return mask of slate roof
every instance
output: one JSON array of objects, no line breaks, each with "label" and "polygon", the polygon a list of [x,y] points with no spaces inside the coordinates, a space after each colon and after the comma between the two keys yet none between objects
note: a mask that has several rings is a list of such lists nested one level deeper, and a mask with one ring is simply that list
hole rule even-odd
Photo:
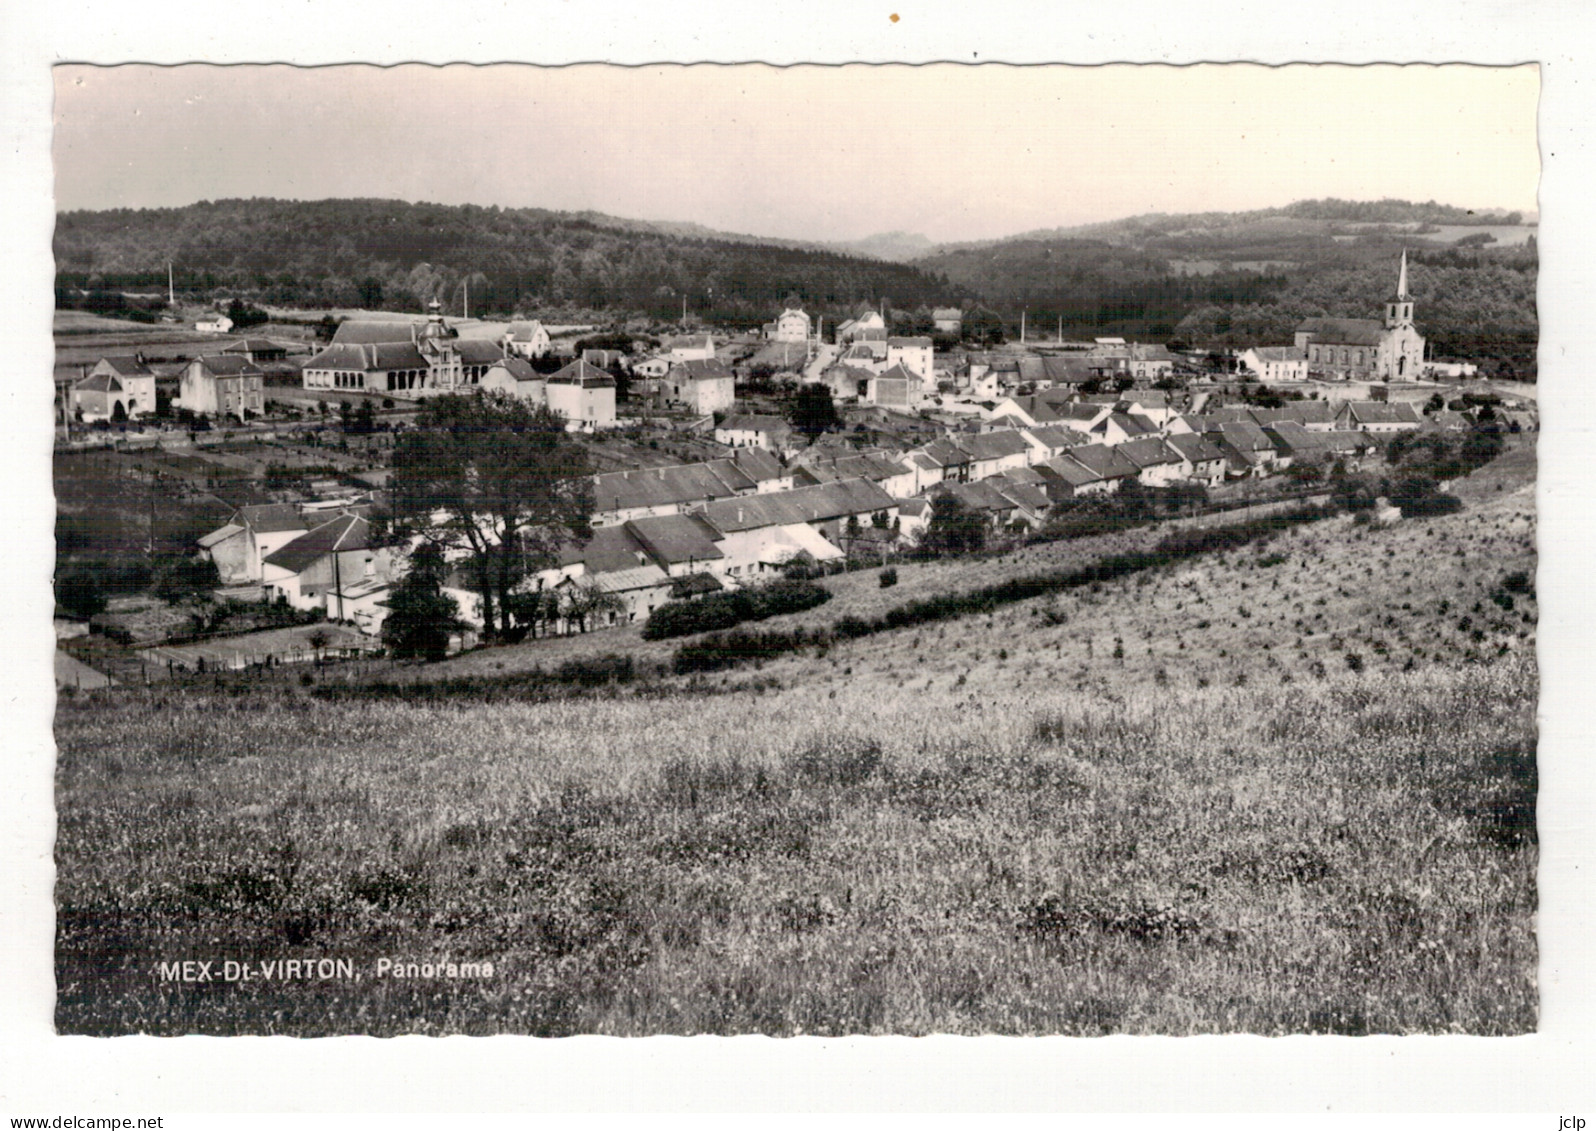
[{"label": "slate roof", "polygon": [[594,574],[591,579],[592,585],[601,592],[616,593],[652,588],[660,588],[670,584],[670,578],[659,566],[649,564],[624,569]]},{"label": "slate roof", "polygon": [[732,462],[738,472],[757,483],[786,477],[790,474],[775,455],[761,448],[743,448],[736,451],[732,457]]},{"label": "slate roof", "polygon": [[887,342],[888,348],[928,348],[932,347],[932,341],[929,337],[917,336],[909,337],[888,337]]},{"label": "slate roof", "polygon": [[579,385],[584,388],[614,387],[615,382],[612,375],[581,360],[575,360],[548,377],[548,384],[562,384]]},{"label": "slate roof", "polygon": [[1308,319],[1297,326],[1297,332],[1313,333],[1315,344],[1349,345],[1356,346],[1377,346],[1385,329],[1379,321],[1371,319],[1329,318],[1317,317]]},{"label": "slate roof", "polygon": [[525,359],[516,356],[506,357],[495,362],[493,368],[506,370],[508,375],[518,382],[535,381],[541,381],[545,376],[537,372]]},{"label": "slate roof", "polygon": [[1058,461],[1073,460],[1094,473],[1100,479],[1133,477],[1139,475],[1139,467],[1119,453],[1115,447],[1099,443],[1076,447],[1051,461],[1050,466]]},{"label": "slate roof", "polygon": [[781,417],[767,414],[740,414],[727,416],[717,427],[717,431],[746,431],[771,432],[790,431],[791,425]]},{"label": "slate roof", "polygon": [[504,358],[504,352],[496,342],[490,339],[465,339],[455,341],[455,351],[464,364],[491,364]]},{"label": "slate roof", "polygon": [[109,374],[90,374],[72,384],[73,391],[88,392],[119,392],[123,390],[119,377]]},{"label": "slate roof", "polygon": [[1165,445],[1164,441],[1157,437],[1146,437],[1121,443],[1116,449],[1120,454],[1140,468],[1168,465],[1182,462],[1180,456]]},{"label": "slate roof", "polygon": [[1122,413],[1117,412],[1112,414],[1103,422],[1094,427],[1093,431],[1106,431],[1107,422],[1111,421],[1129,436],[1136,437],[1158,432],[1156,424],[1146,417],[1138,414]]},{"label": "slate roof", "polygon": [[862,453],[855,455],[814,459],[795,469],[795,482],[802,477],[808,485],[861,478],[875,482],[912,473],[912,468],[882,453]]},{"label": "slate roof", "polygon": [[332,345],[362,345],[380,343],[413,343],[415,336],[415,325],[408,320],[348,320],[339,324],[331,340]]},{"label": "slate roof", "polygon": [[100,364],[109,364],[118,375],[126,377],[143,376],[154,376],[153,371],[135,356],[102,356]]},{"label": "slate roof", "polygon": [[1416,424],[1420,422],[1420,417],[1412,405],[1404,402],[1391,403],[1370,401],[1360,402],[1346,402],[1344,411],[1348,418],[1360,425],[1375,423],[1403,423]]},{"label": "slate roof", "polygon": [[218,377],[260,376],[263,372],[246,358],[239,356],[209,355],[195,359],[210,375]]},{"label": "slate roof", "polygon": [[605,473],[595,476],[594,509],[596,513],[692,503],[728,497],[757,488],[757,482],[732,460],[719,460],[680,466]]},{"label": "slate roof", "polygon": [[1269,346],[1265,347],[1255,347],[1252,351],[1259,360],[1279,362],[1294,361],[1305,361],[1307,356],[1305,350],[1289,346]]},{"label": "slate roof", "polygon": [[535,319],[531,321],[514,321],[509,324],[504,334],[505,338],[512,341],[525,342],[533,340],[538,331],[542,329],[541,323]]},{"label": "slate roof", "polygon": [[369,524],[365,519],[352,515],[342,515],[321,525],[289,543],[266,558],[265,562],[298,574],[318,560],[333,553],[366,549],[369,541]]},{"label": "slate roof", "polygon": [[724,533],[756,529],[768,526],[807,523],[890,509],[897,502],[879,486],[867,480],[855,479],[792,490],[720,500],[706,505],[701,512],[714,528]]},{"label": "slate roof", "polygon": [[1254,421],[1222,423],[1215,430],[1224,440],[1238,451],[1244,453],[1273,452],[1273,445],[1260,427]]},{"label": "slate roof", "polygon": [[1223,461],[1225,456],[1222,450],[1196,432],[1188,434],[1177,434],[1166,437],[1166,442],[1188,461],[1194,464],[1204,462]]},{"label": "slate roof", "polygon": [[353,370],[367,372],[406,369],[426,369],[430,364],[411,341],[360,344],[335,342],[325,347],[303,365],[305,369],[324,369]]},{"label": "slate roof", "polygon": [[672,368],[672,376],[677,375],[678,371],[683,371],[688,380],[724,379],[731,380],[734,376],[732,372],[720,359],[711,359],[696,359],[675,363]]},{"label": "slate roof", "polygon": [[282,350],[284,347],[264,338],[244,338],[231,343],[222,349],[224,353],[238,353]]},{"label": "slate roof", "polygon": [[623,524],[651,558],[667,567],[685,562],[722,559],[724,555],[715,545],[717,533],[701,518],[695,515],[670,515],[635,519]]},{"label": "slate roof", "polygon": [[959,446],[974,460],[991,460],[1029,453],[1031,447],[1016,429],[1004,429],[997,431],[961,436],[958,441]]},{"label": "slate roof", "polygon": [[258,533],[271,533],[292,530],[306,530],[307,526],[297,507],[291,504],[277,504],[249,505],[241,507],[229,521],[247,526]]}]

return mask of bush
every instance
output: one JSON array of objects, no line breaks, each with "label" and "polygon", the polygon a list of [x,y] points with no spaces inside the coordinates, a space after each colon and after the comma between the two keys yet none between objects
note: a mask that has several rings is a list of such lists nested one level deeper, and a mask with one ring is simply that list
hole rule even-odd
[{"label": "bush", "polygon": [[762,620],[815,607],[828,601],[831,596],[829,590],[811,581],[785,578],[761,585],[727,593],[714,594],[699,600],[667,602],[651,614],[642,631],[643,639],[654,640],[732,628],[741,623]]},{"label": "bush", "polygon": [[879,584],[881,588],[889,588],[895,586],[898,581],[898,574],[895,567],[888,567],[881,570],[878,576]]}]

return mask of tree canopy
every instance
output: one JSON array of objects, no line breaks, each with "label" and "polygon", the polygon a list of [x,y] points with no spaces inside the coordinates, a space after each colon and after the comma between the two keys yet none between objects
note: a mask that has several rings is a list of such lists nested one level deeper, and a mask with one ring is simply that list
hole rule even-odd
[{"label": "tree canopy", "polygon": [[410,567],[406,575],[392,591],[387,601],[389,612],[382,625],[382,638],[392,655],[401,658],[441,659],[446,655],[451,634],[461,624],[456,601],[441,591],[446,574],[446,566],[440,549],[435,543],[422,541],[412,553]]},{"label": "tree canopy", "polygon": [[587,452],[568,437],[563,417],[544,406],[535,407],[500,392],[439,396],[423,402],[415,429],[402,434],[394,452],[392,488],[397,525],[418,533],[441,548],[466,551],[465,573],[481,597],[484,635],[496,639],[510,630],[509,597],[525,578],[556,563],[561,546],[589,537],[592,505],[591,467]]},{"label": "tree canopy", "polygon": [[795,429],[809,438],[811,442],[826,431],[839,426],[841,422],[828,388],[824,384],[814,383],[802,386],[792,402],[789,411],[790,420]]}]

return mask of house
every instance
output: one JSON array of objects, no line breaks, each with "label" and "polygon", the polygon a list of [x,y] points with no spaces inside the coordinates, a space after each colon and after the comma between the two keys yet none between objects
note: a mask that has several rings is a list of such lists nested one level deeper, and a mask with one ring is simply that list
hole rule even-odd
[{"label": "house", "polygon": [[774,322],[768,325],[766,335],[771,341],[789,343],[806,343],[811,335],[811,320],[809,315],[798,306],[787,306]]},{"label": "house", "polygon": [[505,358],[493,364],[481,381],[480,387],[484,392],[497,391],[535,405],[547,404],[545,391],[547,376],[534,370],[529,362],[518,356]]},{"label": "house", "polygon": [[1074,388],[1100,376],[1100,367],[1094,366],[1092,359],[1082,356],[1050,355],[1020,358],[1018,365],[1018,379],[1040,390],[1051,388]]},{"label": "house", "polygon": [[226,355],[238,355],[257,365],[266,362],[275,362],[285,360],[288,352],[285,347],[263,338],[244,338],[229,344],[221,352]]},{"label": "house", "polygon": [[851,367],[867,370],[872,373],[879,373],[889,367],[886,340],[882,338],[856,341],[843,350],[838,359],[839,363]]},{"label": "house", "polygon": [[1422,425],[1422,419],[1412,404],[1401,402],[1391,403],[1371,401],[1348,401],[1342,405],[1336,416],[1336,430],[1360,430],[1380,434],[1417,430]]},{"label": "house", "polygon": [[680,407],[700,416],[731,409],[735,400],[734,374],[722,362],[712,359],[690,359],[673,365],[666,377],[663,392],[666,403]]},{"label": "house", "polygon": [[537,320],[524,321],[511,321],[499,342],[506,356],[514,355],[524,359],[541,358],[550,352],[551,340],[546,328]]},{"label": "house", "polygon": [[1107,444],[1114,445],[1151,435],[1156,436],[1159,431],[1158,426],[1147,417],[1137,413],[1126,413],[1115,411],[1100,420],[1091,429],[1091,434]]},{"label": "house", "polygon": [[1177,451],[1168,446],[1160,436],[1151,436],[1123,442],[1115,448],[1118,453],[1138,467],[1140,483],[1149,487],[1166,487],[1184,478],[1185,461]]},{"label": "house", "polygon": [[885,320],[880,312],[873,309],[865,308],[853,318],[844,321],[837,326],[835,333],[835,340],[838,345],[844,345],[859,339],[868,337],[884,341],[887,335]]},{"label": "house", "polygon": [[962,311],[957,308],[935,308],[932,313],[932,320],[937,332],[943,334],[956,336],[962,334]]},{"label": "house", "polygon": [[[325,593],[359,581],[388,580],[393,566],[393,551],[371,546],[369,521],[356,515],[343,514],[319,525],[263,558],[262,584],[268,599],[282,598],[295,608],[308,609],[325,607]],[[343,613],[334,609],[332,619],[348,619]]]},{"label": "house", "polygon": [[236,417],[242,422],[252,415],[258,416],[264,408],[263,372],[241,356],[213,355],[192,360],[181,370],[178,406],[197,414]]},{"label": "house", "polygon": [[865,381],[865,390],[861,398],[864,403],[903,410],[909,410],[918,406],[921,399],[921,378],[901,363],[893,365],[880,374],[873,375]]},{"label": "house", "polygon": [[1305,400],[1288,402],[1279,409],[1253,407],[1249,412],[1254,421],[1264,427],[1287,420],[1300,424],[1311,431],[1330,431],[1336,428],[1336,410],[1328,401]]},{"label": "house", "polygon": [[1057,419],[1052,422],[1090,436],[1100,436],[1106,432],[1106,427],[1098,427],[1114,412],[1114,406],[1109,404],[1094,404],[1085,402],[1069,403],[1050,402],[1052,409]]},{"label": "house", "polygon": [[998,400],[988,415],[994,424],[1007,420],[1010,427],[1032,427],[1058,424],[1063,418],[1053,404],[1036,396],[1008,396]]},{"label": "house", "polygon": [[715,356],[715,345],[711,334],[699,334],[678,336],[667,340],[665,344],[668,360],[674,365],[688,362],[713,360]]},{"label": "house", "polygon": [[1033,461],[1033,446],[1016,429],[1004,430],[973,434],[959,437],[956,442],[968,454],[970,461],[969,480],[974,481],[1009,470],[1029,466]]},{"label": "house", "polygon": [[344,579],[342,587],[334,586],[324,591],[325,609],[329,619],[349,622],[366,635],[379,636],[389,611],[387,601],[393,590],[391,580],[375,577],[356,580]]},{"label": "house", "polygon": [[633,367],[633,374],[641,378],[655,380],[663,378],[667,375],[671,367],[671,362],[669,358],[664,356],[657,356],[637,362]]},{"label": "house", "polygon": [[1203,436],[1225,453],[1231,473],[1237,476],[1261,476],[1277,469],[1285,461],[1260,426],[1250,421],[1220,423]]},{"label": "house", "polygon": [[1059,424],[1021,429],[1021,435],[1036,449],[1037,457],[1033,459],[1033,464],[1045,462],[1065,452],[1071,448],[1091,442],[1085,434]]},{"label": "house", "polygon": [[924,463],[941,470],[938,482],[956,481],[965,483],[971,479],[972,458],[969,453],[947,438],[940,438],[927,444],[910,456],[919,455]]},{"label": "house", "polygon": [[234,324],[230,317],[221,313],[213,313],[195,322],[195,331],[204,333],[224,334],[230,332]]},{"label": "house", "polygon": [[820,561],[840,554],[836,547],[849,520],[888,527],[898,514],[898,501],[869,480],[856,479],[797,488],[790,491],[714,501],[697,511],[721,536],[719,544],[732,563],[726,572],[740,582],[775,569],[801,551]]},{"label": "house", "polygon": [[1405,250],[1402,255],[1395,295],[1386,302],[1384,320],[1345,318],[1310,318],[1296,327],[1294,347],[1306,352],[1309,370],[1332,377],[1351,379],[1401,380],[1416,378],[1423,370],[1424,340],[1413,325],[1413,301],[1409,293]]},{"label": "house", "polygon": [[617,525],[633,518],[681,513],[693,506],[715,499],[791,490],[794,485],[792,472],[782,466],[773,454],[757,448],[738,448],[731,458],[678,466],[613,472],[594,476],[594,507],[590,523],[596,528]]},{"label": "house", "polygon": [[1215,488],[1224,482],[1227,464],[1225,453],[1217,446],[1197,433],[1171,434],[1164,441],[1181,458],[1180,477]]},{"label": "house", "polygon": [[900,459],[881,452],[862,452],[850,455],[816,455],[796,462],[793,474],[794,485],[800,487],[854,479],[865,479],[875,483],[894,498],[903,499],[919,493],[919,478],[914,467],[905,459]]},{"label": "house", "polygon": [[742,414],[727,416],[715,429],[715,441],[734,448],[756,447],[775,452],[784,452],[792,447],[793,430],[784,418],[772,415]]},{"label": "house", "polygon": [[835,399],[840,400],[855,400],[867,396],[869,391],[869,382],[877,375],[874,370],[852,365],[835,365],[826,369],[822,379]]},{"label": "house", "polygon": [[1308,360],[1306,351],[1296,347],[1255,347],[1247,350],[1238,358],[1244,370],[1253,374],[1265,382],[1294,381],[1306,381],[1308,374]]},{"label": "house", "polygon": [[928,499],[922,496],[917,496],[900,501],[898,518],[900,539],[912,542],[918,539],[929,525],[931,514],[931,507]]},{"label": "house", "polygon": [[155,414],[156,408],[156,375],[143,362],[140,356],[102,357],[86,376],[71,386],[70,403],[75,416],[86,422],[117,419],[118,415],[130,419],[138,416]]},{"label": "house", "polygon": [[206,534],[197,541],[200,553],[216,565],[223,585],[237,585],[262,582],[263,564],[266,557],[308,532],[309,526],[297,507],[289,504],[246,505],[238,509],[223,526]]},{"label": "house", "polygon": [[565,366],[547,378],[544,391],[548,407],[564,416],[568,429],[586,431],[615,427],[616,422],[615,380],[611,375],[579,359]]},{"label": "house", "polygon": [[673,580],[659,566],[648,564],[621,570],[589,575],[588,582],[595,591],[610,598],[615,607],[607,608],[598,613],[599,622],[591,627],[596,629],[646,621],[654,610],[671,599]]},{"label": "house", "polygon": [[931,339],[927,337],[887,337],[886,342],[886,361],[889,368],[899,365],[918,377],[923,387],[935,388],[934,352]]},{"label": "house", "polygon": [[967,510],[980,515],[991,528],[1005,527],[1016,518],[1020,509],[1018,503],[1003,493],[995,483],[984,480],[975,482],[946,484],[937,490],[937,494],[953,497]]},{"label": "house", "polygon": [[[1063,469],[1069,463],[1074,463],[1085,469],[1092,476],[1084,483],[1085,489],[1075,485],[1074,493],[1078,495],[1095,491],[1118,491],[1125,480],[1140,479],[1141,469],[1111,446],[1099,442],[1076,447],[1041,466],[1052,470],[1067,481],[1073,477]],[[1102,487],[1094,486],[1101,481]]]}]

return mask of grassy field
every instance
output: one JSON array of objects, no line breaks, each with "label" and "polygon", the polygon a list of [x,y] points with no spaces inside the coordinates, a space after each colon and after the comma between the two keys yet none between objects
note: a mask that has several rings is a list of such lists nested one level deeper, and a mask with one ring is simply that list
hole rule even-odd
[{"label": "grassy field", "polygon": [[[126,690],[62,699],[58,714],[58,1028],[81,1033],[877,1033],[1526,1032],[1536,1027],[1533,450],[1518,449],[1459,486],[1464,513],[1377,530],[1333,518],[1230,553],[934,626],[890,632],[710,677],[669,677],[549,702],[323,702],[289,690]],[[348,960],[355,979],[163,982],[160,962],[265,962],[290,958]],[[379,977],[381,958],[419,963],[493,962],[491,978]],[[898,588],[881,591],[870,574],[805,618],[841,616],[840,603],[916,597],[906,570]],[[969,562],[963,580],[1040,563]]]}]

